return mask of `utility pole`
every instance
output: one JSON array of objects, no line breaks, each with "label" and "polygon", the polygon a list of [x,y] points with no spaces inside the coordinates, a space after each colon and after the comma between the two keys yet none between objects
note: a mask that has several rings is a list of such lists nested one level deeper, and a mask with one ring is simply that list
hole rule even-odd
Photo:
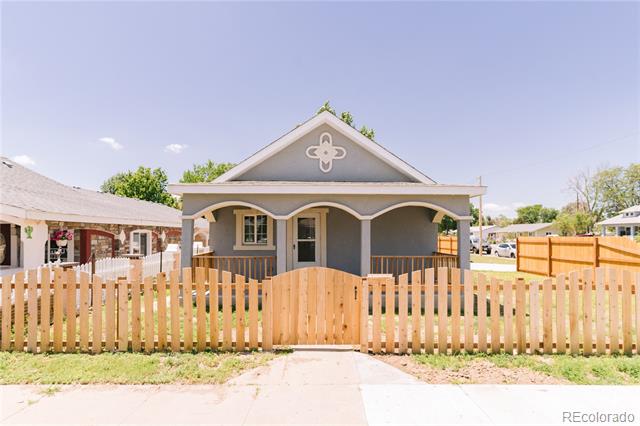
[{"label": "utility pole", "polygon": [[[479,200],[479,255],[482,256],[483,254],[483,228],[482,230],[483,224],[483,208],[482,195],[480,195]],[[482,186],[482,178],[480,175],[478,179],[479,181],[479,185]]]}]

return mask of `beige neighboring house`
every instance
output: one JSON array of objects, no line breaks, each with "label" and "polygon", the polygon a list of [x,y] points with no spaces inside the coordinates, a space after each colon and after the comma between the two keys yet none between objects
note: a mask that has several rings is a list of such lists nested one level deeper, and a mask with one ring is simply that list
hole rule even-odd
[{"label": "beige neighboring house", "polygon": [[496,239],[501,241],[510,240],[514,240],[518,237],[527,237],[525,236],[541,237],[554,235],[558,235],[559,230],[556,224],[552,223],[536,223],[534,224],[514,224],[501,228],[499,228],[494,231],[496,235]]},{"label": "beige neighboring house", "polygon": [[[181,211],[164,205],[65,185],[22,166],[5,157],[0,157],[0,269],[33,268],[50,261],[65,261],[86,262],[92,253],[98,258],[111,257],[126,254],[148,255],[158,251],[162,235],[166,244],[179,244],[181,237]],[[202,221],[195,226],[194,239],[201,242],[204,246],[208,245],[208,222]],[[65,241],[56,238],[56,232],[71,232],[72,237]]]},{"label": "beige neighboring house", "polygon": [[640,234],[640,205],[636,205],[620,211],[618,215],[612,217],[595,224],[602,226],[602,235],[605,236],[608,228],[615,228],[615,236],[628,236],[633,239],[635,236]]},{"label": "beige neighboring house", "polygon": [[[487,225],[482,227],[482,236],[484,241],[493,240],[496,238],[496,231],[500,229],[497,225]],[[480,226],[471,226],[470,231],[471,237],[475,237],[479,238],[480,234]]]}]

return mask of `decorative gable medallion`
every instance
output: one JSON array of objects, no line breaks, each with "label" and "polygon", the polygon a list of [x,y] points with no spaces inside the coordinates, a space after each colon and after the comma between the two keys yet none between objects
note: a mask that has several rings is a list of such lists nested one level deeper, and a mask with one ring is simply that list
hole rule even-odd
[{"label": "decorative gable medallion", "polygon": [[332,137],[330,133],[324,131],[320,136],[318,145],[308,147],[306,151],[306,156],[311,159],[315,159],[319,160],[319,167],[322,172],[327,173],[332,171],[333,161],[343,159],[346,157],[346,150],[342,147],[333,145]]}]

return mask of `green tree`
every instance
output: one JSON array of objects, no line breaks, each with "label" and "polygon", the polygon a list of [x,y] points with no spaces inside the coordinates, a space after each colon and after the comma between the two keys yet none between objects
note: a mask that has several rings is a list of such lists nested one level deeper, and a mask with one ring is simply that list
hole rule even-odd
[{"label": "green tree", "polygon": [[159,203],[175,208],[179,206],[178,202],[172,195],[167,192],[168,179],[165,171],[160,168],[152,169],[141,166],[135,171],[128,171],[123,173],[119,173],[107,179],[101,186],[102,191],[121,196]]},{"label": "green tree", "polygon": [[375,136],[375,132],[374,129],[367,128],[364,124],[360,129],[360,133],[371,140],[374,140]]},{"label": "green tree", "polygon": [[[438,231],[441,233],[447,233],[457,229],[457,223],[454,219],[449,216],[445,215],[442,220],[438,227]],[[474,205],[470,203],[470,210],[472,218],[471,226],[477,226],[479,223],[479,209],[474,206]],[[484,223],[482,224],[486,224],[486,217]]]},{"label": "green tree", "polygon": [[595,173],[585,170],[580,172],[569,181],[569,190],[575,193],[578,198],[578,209],[589,214],[595,223],[609,217],[615,215],[621,210],[640,203],[640,163],[632,163],[627,168],[621,167],[602,168]]},{"label": "green tree", "polygon": [[517,216],[513,223],[547,223],[552,222],[555,220],[559,213],[557,209],[544,207],[540,204],[536,204],[534,205],[526,206],[516,209]]},{"label": "green tree", "polygon": [[[354,123],[354,119],[351,113],[346,111],[340,113],[340,119],[350,126],[355,127]],[[375,134],[375,130],[362,125],[359,132],[369,139],[374,140]],[[337,116],[335,109],[331,106],[329,101],[326,101],[318,110],[316,114],[319,114],[325,111]]]},{"label": "green tree", "polygon": [[204,183],[212,181],[235,166],[235,163],[216,163],[211,160],[207,160],[207,162],[203,164],[194,164],[192,168],[184,171],[181,179],[180,180],[181,183]]},{"label": "green tree", "polygon": [[565,236],[572,236],[578,234],[585,234],[591,231],[594,223],[591,215],[583,211],[576,211],[574,212],[564,211],[558,215],[555,222],[558,227],[560,235]]},{"label": "green tree", "polygon": [[334,115],[336,115],[335,109],[331,107],[330,102],[331,101],[325,101],[325,102],[318,110],[316,114],[318,115],[319,114],[326,111]]},{"label": "green tree", "polygon": [[341,120],[343,121],[350,126],[353,126],[353,121],[354,121],[353,117],[350,112],[346,111],[344,112],[342,112],[340,116]]}]

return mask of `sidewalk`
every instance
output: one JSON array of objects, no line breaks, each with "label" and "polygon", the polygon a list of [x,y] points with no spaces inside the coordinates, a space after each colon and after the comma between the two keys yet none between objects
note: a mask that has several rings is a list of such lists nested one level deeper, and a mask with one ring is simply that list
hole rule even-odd
[{"label": "sidewalk", "polygon": [[323,424],[515,424],[562,424],[562,411],[613,412],[631,411],[640,420],[640,387],[522,386],[476,385],[428,385],[380,361],[350,350],[328,350],[316,347],[295,352],[236,378],[226,385],[65,386],[48,397],[41,393],[47,386],[0,386],[0,424]]}]

